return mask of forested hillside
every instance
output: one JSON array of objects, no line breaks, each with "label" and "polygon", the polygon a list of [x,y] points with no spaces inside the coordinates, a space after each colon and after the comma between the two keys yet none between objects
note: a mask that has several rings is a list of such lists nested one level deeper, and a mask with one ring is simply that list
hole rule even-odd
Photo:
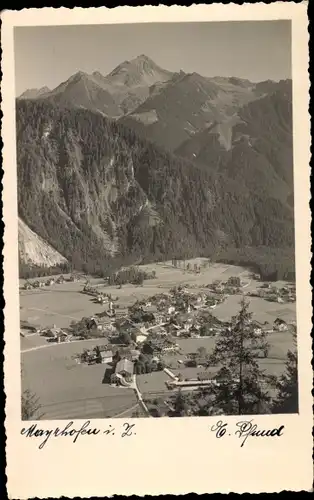
[{"label": "forested hillside", "polygon": [[292,97],[292,90],[291,81],[287,80],[271,86],[272,92],[244,106],[238,110],[237,114],[202,131],[186,141],[175,151],[178,155],[197,163],[212,171],[216,171],[247,185],[249,190],[260,191],[266,188],[268,194],[272,192],[272,197],[290,201],[291,206],[293,190]]},{"label": "forested hillside", "polygon": [[137,131],[142,137],[150,139],[164,148],[172,152],[180,146],[183,142],[215,122],[231,116],[247,102],[259,98],[261,92],[255,92],[254,84],[235,78],[212,78],[204,77],[196,73],[188,74],[183,72],[173,75],[172,79],[155,89],[148,98],[133,111],[120,119],[123,123]]},{"label": "forested hillside", "polygon": [[[293,210],[276,192],[272,183],[268,183],[265,176],[259,174],[260,189],[246,185],[236,176],[228,176],[225,171],[218,172],[165,152],[149,142],[136,136],[133,131],[96,113],[81,109],[61,109],[43,101],[22,100],[17,102],[17,136],[18,204],[19,214],[26,224],[79,269],[104,272],[115,262],[126,263],[164,259],[174,256],[212,255],[219,248],[253,246],[291,247],[293,243]],[[261,169],[252,155],[245,160],[253,175]],[[280,150],[276,157],[280,159]]]}]

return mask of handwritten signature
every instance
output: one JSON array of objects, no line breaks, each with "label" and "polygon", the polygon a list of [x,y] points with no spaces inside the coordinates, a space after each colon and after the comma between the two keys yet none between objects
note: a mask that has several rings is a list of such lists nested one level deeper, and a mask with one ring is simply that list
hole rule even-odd
[{"label": "handwritten signature", "polygon": [[44,438],[42,442],[39,445],[39,449],[43,448],[51,437],[73,437],[73,443],[75,443],[79,437],[84,435],[95,436],[99,434],[111,435],[113,436],[119,431],[121,438],[129,437],[136,434],[134,431],[135,424],[123,423],[121,429],[115,429],[110,423],[105,430],[90,426],[90,419],[89,421],[84,422],[80,428],[75,428],[73,420],[69,422],[61,429],[57,427],[54,429],[42,429],[36,424],[32,424],[30,427],[21,429],[21,435],[30,438]]},{"label": "handwritten signature", "polygon": [[[284,424],[277,428],[267,429],[259,429],[257,424],[253,424],[253,418],[252,420],[236,422],[237,431],[236,429],[233,434],[242,440],[241,445],[242,448],[249,437],[278,437],[283,436]],[[214,432],[217,438],[221,438],[226,435],[231,436],[231,434],[228,429],[228,424],[223,422],[224,421],[220,420],[210,428],[211,432]]]}]

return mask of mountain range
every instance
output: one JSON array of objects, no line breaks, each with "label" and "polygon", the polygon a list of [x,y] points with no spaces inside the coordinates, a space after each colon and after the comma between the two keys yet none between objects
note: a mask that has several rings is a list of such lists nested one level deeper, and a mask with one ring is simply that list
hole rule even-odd
[{"label": "mountain range", "polygon": [[34,89],[24,92],[19,98],[43,99],[59,106],[83,108],[99,112],[111,118],[118,118],[133,110],[149,96],[151,86],[159,82],[164,82],[172,78],[173,73],[161,68],[145,55],[141,55],[130,61],[126,61],[117,66],[112,72],[105,76],[98,71],[96,71],[90,74],[80,71],[75,74],[52,90],[46,88],[38,90]]},{"label": "mountain range", "polygon": [[218,122],[234,117],[243,106],[275,91],[278,83],[269,81],[253,83],[248,80],[232,77],[205,77],[196,73],[174,72],[163,69],[145,55],[141,55],[132,60],[123,62],[106,76],[97,71],[90,74],[80,71],[51,91],[47,87],[25,91],[19,99],[41,99],[61,107],[83,108],[98,112],[110,118],[121,120],[125,125],[132,128],[143,137],[153,141],[168,150],[173,151],[194,135]]},{"label": "mountain range", "polygon": [[109,262],[146,261],[178,256],[210,255],[227,247],[251,247],[292,248],[294,240],[293,220],[292,81],[252,83],[245,79],[220,77],[204,77],[195,73],[174,73],[161,68],[146,56],[142,55],[132,60],[122,63],[108,75],[77,73],[53,90],[45,89],[26,91],[16,102],[18,187],[19,215],[24,224],[57,252],[78,268],[87,267],[90,272],[104,268]]}]

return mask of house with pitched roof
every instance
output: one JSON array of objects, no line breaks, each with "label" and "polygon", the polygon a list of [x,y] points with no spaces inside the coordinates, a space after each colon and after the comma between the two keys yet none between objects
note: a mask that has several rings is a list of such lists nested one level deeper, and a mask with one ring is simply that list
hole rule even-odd
[{"label": "house with pitched roof", "polygon": [[273,325],[274,330],[281,331],[286,331],[288,329],[288,325],[287,324],[283,319],[279,318],[277,318],[274,322],[274,327]]},{"label": "house with pitched roof", "polygon": [[134,372],[134,366],[133,362],[126,358],[122,358],[117,364],[115,370],[115,375],[117,374],[124,377],[126,380],[130,381]]},{"label": "house with pitched roof", "polygon": [[113,352],[111,350],[108,350],[104,351],[100,351],[101,362],[104,363],[111,363],[113,360]]}]

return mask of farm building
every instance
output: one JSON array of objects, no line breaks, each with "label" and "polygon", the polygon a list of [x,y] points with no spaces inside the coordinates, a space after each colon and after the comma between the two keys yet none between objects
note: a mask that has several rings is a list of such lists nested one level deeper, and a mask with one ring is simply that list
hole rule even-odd
[{"label": "farm building", "polygon": [[134,361],[138,360],[140,353],[140,351],[135,349],[131,349],[130,352],[130,356],[131,354],[132,361]]},{"label": "farm building", "polygon": [[43,336],[51,338],[57,338],[57,336],[63,331],[59,328],[57,328],[54,324],[52,328],[47,328],[42,330],[41,333]]},{"label": "farm building", "polygon": [[73,274],[69,277],[69,281],[72,282],[76,282],[80,281],[80,280],[79,276]]},{"label": "farm building", "polygon": [[120,360],[117,364],[115,369],[115,373],[111,376],[113,382],[119,380],[119,377],[116,375],[124,377],[126,381],[131,381],[132,376],[134,371],[134,367],[133,362],[125,358]]},{"label": "farm building", "polygon": [[288,325],[287,324],[283,319],[277,318],[274,322],[274,330],[281,331],[286,331],[288,329]]},{"label": "farm building", "polygon": [[136,332],[134,335],[135,342],[138,344],[141,343],[145,342],[147,339],[147,335],[144,335],[144,334],[140,332]]},{"label": "farm building", "polygon": [[158,312],[154,314],[155,319],[156,323],[163,323],[165,320],[166,319],[164,313],[160,312]]},{"label": "farm building", "polygon": [[71,341],[70,340],[70,336],[65,332],[64,331],[60,331],[57,336],[57,341],[58,343]]},{"label": "farm building", "polygon": [[152,305],[151,302],[149,302],[144,305],[142,309],[144,313],[148,313],[153,314],[157,313],[157,307],[156,305]]},{"label": "farm building", "polygon": [[100,352],[101,362],[104,363],[111,363],[113,360],[113,352],[110,350],[105,350],[107,351],[102,351]]},{"label": "farm building", "polygon": [[235,287],[240,287],[241,285],[241,281],[240,277],[236,276],[237,277],[233,276],[228,279],[227,284],[228,285]]},{"label": "farm building", "polygon": [[59,343],[68,341],[71,339],[70,338],[69,334],[64,331],[60,328],[58,328],[54,325],[52,328],[48,328],[44,330],[41,331],[41,335],[42,335],[50,339]]},{"label": "farm building", "polygon": [[159,325],[151,329],[151,331],[154,335],[161,336],[166,336],[167,334],[166,330],[161,326],[159,326]]}]

